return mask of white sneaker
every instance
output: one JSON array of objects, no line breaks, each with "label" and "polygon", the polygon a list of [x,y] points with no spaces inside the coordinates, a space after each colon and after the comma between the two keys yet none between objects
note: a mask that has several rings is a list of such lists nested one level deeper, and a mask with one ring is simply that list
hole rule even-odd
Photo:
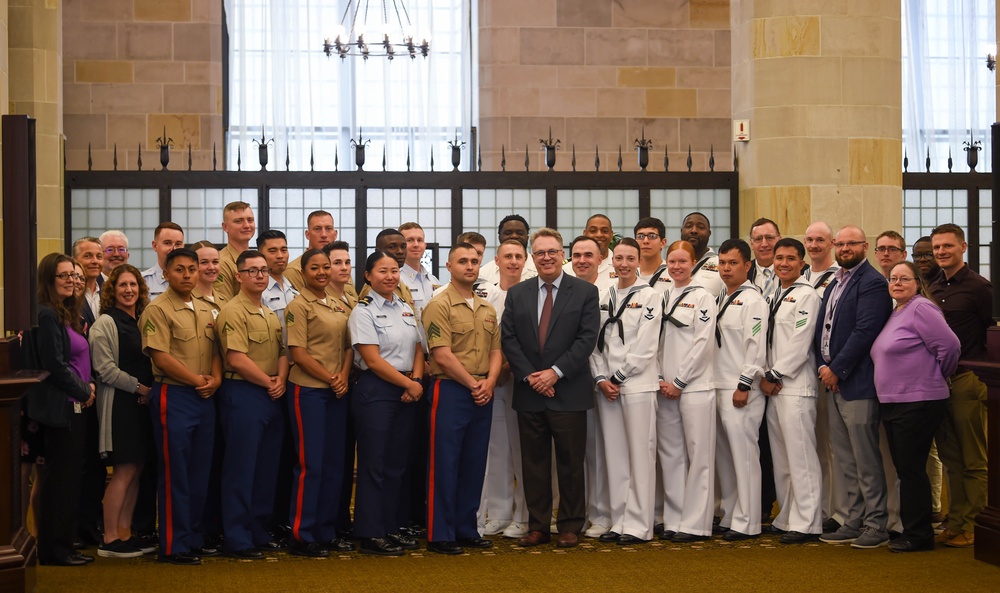
[{"label": "white sneaker", "polygon": [[604,524],[600,522],[592,522],[588,528],[584,533],[584,536],[592,538],[598,538],[611,530],[610,526]]},{"label": "white sneaker", "polygon": [[502,535],[507,538],[518,538],[525,537],[528,533],[527,523],[513,521],[503,530]]},{"label": "white sneaker", "polygon": [[510,523],[510,521],[492,520],[487,520],[483,529],[480,530],[483,536],[492,536],[500,534]]}]

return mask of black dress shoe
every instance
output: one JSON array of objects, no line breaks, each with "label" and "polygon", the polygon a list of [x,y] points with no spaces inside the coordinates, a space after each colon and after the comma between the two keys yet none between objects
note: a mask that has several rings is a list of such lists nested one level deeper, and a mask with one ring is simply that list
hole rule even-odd
[{"label": "black dress shoe", "polygon": [[355,551],[357,549],[351,541],[342,537],[320,544],[320,545],[329,552],[334,553],[346,553]]},{"label": "black dress shoe", "polygon": [[761,532],[765,534],[778,535],[788,533],[784,530],[780,529],[776,527],[772,524],[766,524],[761,526]]},{"label": "black dress shoe", "polygon": [[743,541],[756,538],[759,536],[747,534],[730,529],[723,536],[723,540],[732,542],[737,541]]},{"label": "black dress shoe", "polygon": [[610,531],[598,537],[600,542],[609,543],[613,543],[618,541],[622,536],[618,532]]},{"label": "black dress shoe", "polygon": [[888,546],[890,551],[900,553],[924,551],[933,551],[935,548],[935,543],[933,539],[925,541],[901,537],[901,538],[889,542]]},{"label": "black dress shoe", "polygon": [[889,541],[893,541],[901,538],[902,537],[902,533],[898,531],[893,530],[889,530],[888,533],[889,537]]},{"label": "black dress shoe", "polygon": [[256,550],[257,549],[263,552],[276,552],[284,550],[288,547],[287,541],[282,539],[277,539],[265,543],[261,545],[256,546]]},{"label": "black dress shoe", "polygon": [[158,557],[158,561],[178,565],[183,565],[192,566],[201,564],[201,558],[196,555],[188,553],[178,553],[171,555],[163,555]]},{"label": "black dress shoe", "polygon": [[459,546],[481,549],[485,549],[493,547],[493,543],[491,540],[480,537],[475,538],[458,538],[456,542]]},{"label": "black dress shoe", "polygon": [[266,558],[265,554],[255,548],[247,548],[245,549],[227,552],[227,556],[238,559],[255,560],[260,560]]},{"label": "black dress shoe", "polygon": [[329,552],[320,545],[314,542],[294,542],[289,546],[288,551],[291,554],[299,556],[314,558],[325,558],[329,556]]},{"label": "black dress shoe", "polygon": [[820,537],[820,534],[808,534],[795,531],[789,531],[779,537],[779,542],[785,544],[799,544],[814,541],[818,541]]},{"label": "black dress shoe", "polygon": [[677,543],[693,543],[711,540],[710,536],[697,535],[681,532],[677,532],[670,541]]},{"label": "black dress shoe", "polygon": [[823,534],[835,532],[842,526],[837,520],[832,518],[829,518],[823,522],[822,527]]},{"label": "black dress shoe", "polygon": [[205,546],[201,547],[192,549],[191,553],[198,556],[205,557],[214,557],[220,555],[220,549],[215,547],[209,546]]},{"label": "black dress shoe", "polygon": [[628,534],[623,534],[617,539],[617,544],[622,546],[633,545],[648,543],[649,540],[647,540]]},{"label": "black dress shoe", "polygon": [[459,555],[465,552],[463,548],[453,541],[445,541],[441,542],[427,542],[427,550],[437,553],[447,555]]},{"label": "black dress shoe", "polygon": [[425,528],[419,525],[414,524],[408,527],[401,527],[399,531],[402,534],[412,538],[417,538],[417,539],[426,537],[427,533]]},{"label": "black dress shoe", "polygon": [[654,535],[661,535],[664,531],[664,524],[662,523],[656,523],[654,526]]},{"label": "black dress shoe", "polygon": [[713,524],[712,531],[713,535],[723,535],[731,530],[729,527],[724,527],[718,524]]},{"label": "black dress shoe", "polygon": [[361,540],[360,549],[360,553],[367,554],[385,556],[403,556],[404,552],[402,548],[396,545],[386,538],[365,538]]},{"label": "black dress shoe", "polygon": [[388,534],[386,537],[390,542],[404,550],[410,550],[419,549],[420,545],[418,540],[414,538],[398,533],[396,534]]},{"label": "black dress shoe", "polygon": [[91,563],[95,561],[95,559],[93,556],[80,553],[76,552],[73,556],[84,561],[86,563]]},{"label": "black dress shoe", "polygon": [[40,564],[48,566],[83,566],[89,563],[82,558],[76,555],[68,555],[65,556],[47,559],[43,560],[39,559]]},{"label": "black dress shoe", "polygon": [[670,541],[676,534],[676,532],[671,530],[663,530],[659,535],[660,540]]}]

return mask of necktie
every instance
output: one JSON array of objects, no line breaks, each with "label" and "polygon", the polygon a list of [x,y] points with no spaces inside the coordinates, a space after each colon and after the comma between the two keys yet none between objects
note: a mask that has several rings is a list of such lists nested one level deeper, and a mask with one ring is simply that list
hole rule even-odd
[{"label": "necktie", "polygon": [[545,342],[547,337],[547,333],[551,317],[553,301],[552,293],[553,285],[550,283],[543,283],[546,290],[546,294],[539,321],[539,347],[540,351],[544,351]]},{"label": "necktie", "polygon": [[774,297],[775,281],[776,278],[772,270],[765,268],[763,272],[765,279],[764,287],[762,289],[762,293],[768,304],[773,304]]}]

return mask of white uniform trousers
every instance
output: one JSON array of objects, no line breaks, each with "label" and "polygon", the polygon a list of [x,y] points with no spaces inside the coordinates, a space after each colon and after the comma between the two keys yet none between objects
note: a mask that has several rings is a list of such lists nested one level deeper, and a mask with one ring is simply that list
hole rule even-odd
[{"label": "white uniform trousers", "polygon": [[715,390],[684,392],[677,401],[658,395],[657,424],[657,453],[661,468],[664,493],[663,517],[665,530],[705,536],[711,536],[713,523],[716,431],[717,427]]},{"label": "white uniform trousers", "polygon": [[820,496],[822,516],[823,520],[832,518],[843,524],[848,514],[849,504],[847,494],[849,486],[847,480],[840,467],[835,461],[830,441],[830,414],[838,414],[836,408],[831,405],[832,399],[831,393],[820,384],[818,398],[816,430],[817,448],[822,474],[821,496]]},{"label": "white uniform trousers", "polygon": [[620,534],[628,534],[647,541],[653,538],[653,522],[655,489],[656,437],[656,418],[657,392],[641,392],[620,395],[613,403],[600,394],[597,401],[603,432],[604,449],[606,456],[607,479],[610,502],[610,530]]},{"label": "white uniform trousers", "polygon": [[494,391],[494,402],[487,464],[481,503],[477,516],[479,526],[482,527],[487,519],[505,522],[510,521],[527,523],[528,517],[522,486],[520,443],[516,413],[511,407],[513,384],[509,381],[504,386],[496,387]]},{"label": "white uniform trousers", "polygon": [[817,397],[780,395],[772,396],[766,412],[772,456],[776,492],[780,511],[771,524],[779,529],[809,534],[822,534],[822,524],[819,491],[822,475],[816,445],[815,427],[817,414]]},{"label": "white uniform trousers", "polygon": [[886,483],[886,501],[888,517],[887,529],[902,534],[903,528],[900,516],[900,482],[890,453],[889,446],[884,424],[879,423],[879,443]]},{"label": "white uniform trousers", "polygon": [[[606,462],[605,443],[603,436],[604,423],[600,411],[596,407],[587,411],[587,443],[585,461],[585,477],[587,508],[587,519],[591,525],[611,526],[611,507],[608,470]],[[598,402],[605,399],[602,395],[596,394]]]},{"label": "white uniform trousers", "polygon": [[725,389],[716,390],[719,426],[717,434],[716,463],[716,473],[721,493],[722,526],[747,535],[758,535],[761,531],[761,472],[758,436],[765,409],[765,396],[757,387],[749,392],[748,404],[740,409],[733,406],[733,390]]}]

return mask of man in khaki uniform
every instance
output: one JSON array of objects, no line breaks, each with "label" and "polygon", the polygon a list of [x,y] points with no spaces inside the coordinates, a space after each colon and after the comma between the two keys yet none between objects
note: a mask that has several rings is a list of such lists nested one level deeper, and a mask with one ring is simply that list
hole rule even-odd
[{"label": "man in khaki uniform", "polygon": [[[313,249],[322,249],[337,239],[338,232],[335,228],[332,214],[323,210],[317,210],[310,213],[307,218],[307,227],[305,231],[305,237],[307,241],[306,251]],[[301,255],[289,262],[284,272],[285,278],[300,293],[304,288],[304,282],[302,276]]]},{"label": "man in khaki uniform", "polygon": [[226,444],[221,473],[222,520],[227,554],[244,559],[263,559],[263,554],[255,547],[268,545],[272,538],[267,528],[271,520],[284,425],[280,399],[284,394],[289,367],[284,351],[281,323],[274,312],[262,303],[262,295],[269,282],[267,261],[259,251],[243,251],[236,261],[241,290],[219,313],[217,323],[225,371],[219,394],[221,422]]},{"label": "man in khaki uniform", "polygon": [[215,407],[211,397],[220,385],[222,366],[216,342],[215,318],[209,303],[191,297],[198,274],[198,258],[195,252],[181,247],[166,254],[165,273],[169,286],[164,294],[146,307],[138,323],[142,335],[143,351],[151,358],[154,377],[149,404],[158,459],[158,514],[160,533],[160,561],[187,565],[201,564],[200,555],[216,555],[218,550],[204,548],[201,523],[208,487],[214,437]]},{"label": "man in khaki uniform", "polygon": [[224,208],[222,228],[227,235],[227,244],[220,252],[220,271],[216,279],[214,288],[225,297],[230,299],[240,292],[240,284],[237,277],[236,260],[240,254],[249,249],[250,240],[256,233],[255,218],[250,204],[240,201],[228,203]]},{"label": "man in khaki uniform", "polygon": [[473,286],[479,275],[480,260],[475,248],[467,243],[459,243],[451,249],[447,266],[452,278],[449,287],[427,305],[422,318],[431,355],[430,364],[434,378],[430,398],[429,470],[428,475],[428,550],[444,554],[462,554],[463,546],[488,549],[493,543],[479,536],[476,517],[484,481],[492,416],[493,390],[500,373],[502,361],[499,327],[495,309],[484,299],[474,294]]}]

